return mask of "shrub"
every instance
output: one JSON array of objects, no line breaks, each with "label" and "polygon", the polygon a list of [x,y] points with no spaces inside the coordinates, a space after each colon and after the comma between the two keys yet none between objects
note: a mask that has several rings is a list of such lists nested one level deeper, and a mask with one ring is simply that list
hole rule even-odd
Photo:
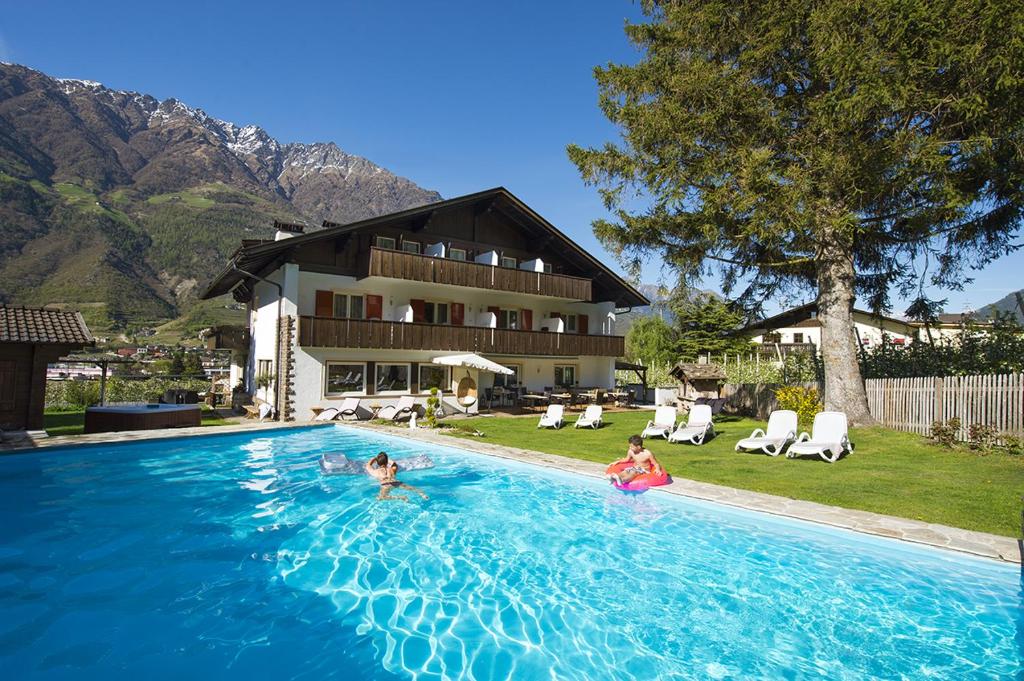
[{"label": "shrub", "polygon": [[998,436],[998,432],[994,426],[988,424],[976,423],[970,425],[968,432],[969,442],[971,448],[976,450],[989,451],[995,446]]},{"label": "shrub", "polygon": [[433,428],[437,428],[437,413],[440,400],[438,396],[438,390],[435,386],[430,389],[430,395],[426,400],[425,417],[428,427]]},{"label": "shrub", "polygon": [[780,409],[791,410],[797,413],[800,424],[805,427],[811,424],[815,415],[823,409],[817,389],[812,387],[794,386],[786,386],[777,389],[775,393]]},{"label": "shrub", "polygon": [[1013,455],[1020,455],[1024,454],[1024,437],[1019,436],[1008,433],[1004,433],[1001,437],[1006,453]]},{"label": "shrub", "polygon": [[954,417],[945,422],[939,421],[933,421],[931,428],[931,438],[933,442],[939,445],[950,448],[954,447],[957,442],[957,437],[962,425],[960,419]]},{"label": "shrub", "polygon": [[[168,389],[180,389],[191,390],[201,393],[209,389],[210,383],[205,379],[179,379],[156,377],[141,380],[112,377],[107,380],[106,393],[106,400],[113,403],[157,401]],[[58,409],[81,409],[99,403],[100,384],[98,380],[47,381],[45,403],[47,408]]]}]

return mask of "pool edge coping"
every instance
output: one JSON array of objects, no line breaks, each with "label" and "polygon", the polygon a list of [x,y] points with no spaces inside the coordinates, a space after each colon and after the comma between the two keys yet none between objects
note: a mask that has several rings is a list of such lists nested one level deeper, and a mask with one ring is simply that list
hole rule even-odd
[{"label": "pool edge coping", "polygon": [[[1019,539],[906,518],[853,509],[697,481],[673,476],[670,484],[649,490],[654,493],[684,497],[860,533],[974,556],[1003,563],[1023,565],[1024,543]],[[456,437],[421,429],[413,430],[362,422],[335,423],[335,425],[360,428],[413,440],[424,441],[547,468],[554,468],[596,478],[604,478],[604,465],[554,454]]]}]

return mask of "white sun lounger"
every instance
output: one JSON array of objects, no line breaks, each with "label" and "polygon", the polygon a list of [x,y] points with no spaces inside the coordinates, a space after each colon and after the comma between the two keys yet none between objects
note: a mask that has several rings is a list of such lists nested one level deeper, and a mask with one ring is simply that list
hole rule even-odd
[{"label": "white sun lounger", "polygon": [[357,411],[359,406],[359,398],[355,397],[351,397],[345,399],[341,406],[337,411],[337,418],[343,420],[347,416],[353,416],[358,419]]},{"label": "white sun lounger", "polygon": [[655,412],[655,416],[653,420],[649,420],[647,425],[641,434],[641,438],[654,437],[662,437],[667,438],[671,432],[675,429],[676,409],[674,406],[659,406]]},{"label": "white sun lounger", "polygon": [[380,419],[396,421],[411,417],[412,412],[415,405],[414,396],[402,396],[395,405],[388,405],[384,407],[377,413],[376,418]]},{"label": "white sun lounger", "polygon": [[537,428],[548,427],[559,429],[563,423],[564,406],[559,404],[549,404],[546,413],[542,415],[538,424]]},{"label": "white sun lounger", "polygon": [[329,421],[333,420],[338,416],[339,410],[336,408],[330,407],[332,408],[327,408],[322,411],[314,417],[313,421]]},{"label": "white sun lounger", "polygon": [[600,427],[602,423],[603,413],[603,408],[599,405],[589,405],[584,412],[578,418],[574,425],[574,428],[589,427],[596,429]]},{"label": "white sun lounger", "polygon": [[793,458],[804,455],[817,455],[829,463],[834,463],[845,453],[852,453],[853,445],[849,440],[847,419],[844,412],[819,412],[815,417],[812,428],[812,435],[802,432],[795,442],[789,448],[786,453],[786,457]]},{"label": "white sun lounger", "polygon": [[714,430],[712,420],[712,409],[710,405],[692,405],[685,425],[681,425],[668,436],[668,442],[688,442],[695,445],[701,445],[709,435],[714,435]]},{"label": "white sun lounger", "polygon": [[735,447],[735,451],[761,451],[771,456],[778,456],[788,443],[796,439],[798,424],[798,416],[796,412],[789,410],[775,410],[770,414],[767,425],[767,431],[758,428],[753,431],[750,437],[740,440]]}]

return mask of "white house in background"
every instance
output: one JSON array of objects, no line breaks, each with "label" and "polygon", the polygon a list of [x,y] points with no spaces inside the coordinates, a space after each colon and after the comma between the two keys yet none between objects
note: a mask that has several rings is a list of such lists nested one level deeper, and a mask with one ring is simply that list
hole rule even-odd
[{"label": "white house in background", "polygon": [[981,333],[987,333],[992,327],[991,320],[981,318],[974,312],[969,311],[962,313],[947,313],[939,314],[935,322],[931,322],[927,327],[922,322],[913,322],[919,333],[919,339],[927,340],[930,332],[932,340],[937,343],[949,342],[961,336],[966,328]]},{"label": "white house in background", "polygon": [[[747,326],[738,332],[759,344],[778,344],[786,347],[804,345],[817,349],[821,343],[821,326],[817,316],[816,304],[810,303],[786,311]],[[915,325],[908,321],[855,309],[852,315],[860,344],[866,349],[877,347],[884,342],[896,345],[906,345],[919,335]]]},{"label": "white house in background", "polygon": [[[649,304],[646,297],[502,187],[345,225],[324,222],[324,229],[304,235],[302,227],[278,223],[275,241],[245,241],[203,295],[207,299],[228,293],[248,306],[249,348],[244,387],[276,406],[280,418],[309,419],[312,408],[339,405],[346,397],[359,396],[361,407],[383,406],[409,394],[424,399],[432,386],[442,390],[448,403],[455,406],[453,391],[468,376],[481,394],[497,380],[536,391],[562,386],[613,387],[615,359],[624,353],[624,338],[615,334],[615,311]],[[466,352],[482,355],[515,371],[510,377],[434,364],[432,358]],[[258,390],[256,376],[272,376],[274,389]],[[474,411],[478,404],[465,401],[457,407]]]}]

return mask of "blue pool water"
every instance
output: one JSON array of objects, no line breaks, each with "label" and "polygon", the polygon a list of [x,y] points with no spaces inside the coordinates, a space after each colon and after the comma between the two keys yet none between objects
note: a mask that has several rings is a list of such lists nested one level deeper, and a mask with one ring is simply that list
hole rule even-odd
[{"label": "blue pool water", "polygon": [[593,481],[448,448],[428,450],[437,467],[405,476],[431,498],[381,504],[366,477],[321,477],[316,459],[327,450],[367,458],[383,447],[399,458],[426,451],[419,443],[337,427],[58,450],[0,457],[0,668],[3,678],[114,678],[477,679],[936,678],[1012,678],[1020,672],[1024,631],[1019,568],[655,494],[625,496]]}]

